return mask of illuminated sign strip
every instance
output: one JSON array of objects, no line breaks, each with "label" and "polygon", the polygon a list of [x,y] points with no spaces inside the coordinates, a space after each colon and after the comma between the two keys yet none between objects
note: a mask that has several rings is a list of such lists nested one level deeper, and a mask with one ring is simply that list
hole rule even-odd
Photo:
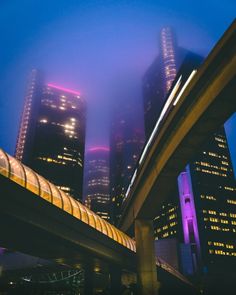
[{"label": "illuminated sign strip", "polygon": [[111,150],[107,147],[94,147],[92,149],[91,147],[88,151],[90,152],[97,151],[107,151],[107,152]]},{"label": "illuminated sign strip", "polygon": [[69,93],[74,94],[79,96],[81,94],[77,91],[76,91],[66,88],[53,84],[50,83],[46,85],[49,87],[51,87],[56,89],[59,90]]}]

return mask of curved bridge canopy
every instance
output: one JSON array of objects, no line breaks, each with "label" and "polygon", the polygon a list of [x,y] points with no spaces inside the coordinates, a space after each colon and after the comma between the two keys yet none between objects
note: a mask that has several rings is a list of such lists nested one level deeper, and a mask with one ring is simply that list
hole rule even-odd
[{"label": "curved bridge canopy", "polygon": [[39,197],[49,202],[70,214],[84,223],[94,228],[98,231],[102,233],[112,239],[116,242],[129,249],[134,252],[136,251],[135,244],[134,240],[129,237],[109,223],[104,220],[83,205],[78,201],[71,197],[41,176],[36,173],[32,170],[24,165],[23,164],[0,149],[0,174],[10,179],[33,193]]}]

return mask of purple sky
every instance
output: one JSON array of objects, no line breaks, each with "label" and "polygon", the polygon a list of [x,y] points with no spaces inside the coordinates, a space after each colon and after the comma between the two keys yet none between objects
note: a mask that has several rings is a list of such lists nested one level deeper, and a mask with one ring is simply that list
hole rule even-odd
[{"label": "purple sky", "polygon": [[[44,70],[48,83],[52,83],[80,91],[87,101],[89,110],[87,136],[87,147],[96,144],[107,144],[107,127],[111,105],[115,103],[113,93],[116,89],[112,87],[117,77],[130,73],[134,83],[138,84],[142,75],[157,54],[158,40],[158,34],[162,25],[171,25],[175,28],[180,45],[203,55],[208,53],[235,17],[236,5],[235,0],[225,1],[202,1],[190,2],[186,0],[160,1],[125,1],[69,0],[22,0],[2,1],[0,3],[0,30],[1,38],[0,61],[0,124],[5,127],[0,129],[0,145],[8,152],[13,153],[16,139],[20,115],[22,109],[27,77],[31,69],[35,67]],[[230,136],[231,150],[235,150],[235,119],[227,125]],[[140,103],[140,95],[137,95],[137,103]]]}]

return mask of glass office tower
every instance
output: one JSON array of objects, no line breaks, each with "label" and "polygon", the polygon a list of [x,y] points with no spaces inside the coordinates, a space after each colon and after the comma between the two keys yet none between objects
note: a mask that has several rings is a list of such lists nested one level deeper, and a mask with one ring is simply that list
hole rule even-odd
[{"label": "glass office tower", "polygon": [[26,96],[23,113],[21,120],[19,133],[16,148],[15,157],[52,182],[61,189],[77,199],[82,199],[82,186],[84,158],[85,132],[86,107],[84,101],[81,97],[79,92],[61,87],[57,85],[45,83],[41,73],[36,70],[32,70],[31,77]]},{"label": "glass office tower", "polygon": [[89,149],[86,153],[86,165],[85,172],[84,185],[83,200],[87,207],[104,219],[110,220],[111,208],[110,198],[109,164],[109,157],[110,149],[105,146],[94,146]]}]

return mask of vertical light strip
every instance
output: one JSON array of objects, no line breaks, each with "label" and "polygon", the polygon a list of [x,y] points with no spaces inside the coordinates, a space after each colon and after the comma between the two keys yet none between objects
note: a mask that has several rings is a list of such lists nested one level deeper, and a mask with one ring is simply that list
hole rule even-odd
[{"label": "vertical light strip", "polygon": [[196,74],[197,70],[195,68],[195,71],[194,69],[188,78],[184,85],[181,89],[173,104],[175,106],[178,102],[182,95],[184,91],[187,87],[194,76]]},{"label": "vertical light strip", "polygon": [[35,88],[36,77],[37,71],[33,70],[31,74],[30,82],[26,96],[24,106],[22,117],[21,119],[19,132],[16,146],[15,157],[20,161],[22,161],[24,153],[26,139],[27,137],[28,126],[31,113],[32,100],[33,96],[34,86]]},{"label": "vertical light strip", "polygon": [[174,39],[174,35],[172,30],[170,27],[166,27],[162,29],[161,34],[161,46],[163,63],[165,79],[165,87],[166,93],[169,91],[176,76],[177,71],[176,64],[175,48]]}]

